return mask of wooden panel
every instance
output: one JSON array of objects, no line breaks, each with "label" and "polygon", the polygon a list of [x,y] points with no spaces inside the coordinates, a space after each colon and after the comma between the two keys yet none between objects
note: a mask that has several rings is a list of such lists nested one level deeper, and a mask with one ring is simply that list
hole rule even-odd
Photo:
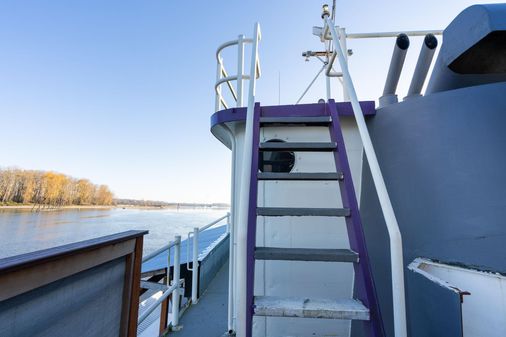
[{"label": "wooden panel", "polygon": [[130,309],[128,329],[128,337],[137,337],[138,308],[139,309],[140,284],[140,280],[142,259],[143,237],[138,237],[135,244],[135,249],[133,257],[132,284],[131,288],[130,303]]},{"label": "wooden panel", "polygon": [[0,260],[0,302],[50,284],[57,285],[56,281],[65,280],[72,276],[91,269],[121,257],[125,257],[124,278],[122,297],[118,303],[122,303],[119,336],[136,337],[137,329],[140,283],[140,276],[142,256],[143,235],[147,234],[147,231],[128,231],[125,232],[35,252],[7,258]]},{"label": "wooden panel", "polygon": [[0,288],[0,301],[7,299],[63,278],[77,273],[128,254],[133,251],[135,244],[135,240],[131,239],[124,242],[114,244],[110,246],[99,247],[92,251],[88,251],[71,255],[67,255],[60,258],[55,258],[37,265],[32,263],[25,269],[18,269],[12,272],[0,275],[0,283],[3,285]]}]

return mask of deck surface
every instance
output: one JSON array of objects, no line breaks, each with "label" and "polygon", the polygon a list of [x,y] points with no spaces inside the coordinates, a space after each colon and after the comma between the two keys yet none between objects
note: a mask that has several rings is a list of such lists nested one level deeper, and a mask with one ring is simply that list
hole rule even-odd
[{"label": "deck surface", "polygon": [[184,328],[177,332],[172,332],[167,336],[188,337],[222,337],[227,331],[228,294],[228,262],[221,267],[207,290],[200,299],[198,304],[189,307],[179,322]]},{"label": "deck surface", "polygon": [[[199,239],[198,237],[199,245],[198,244],[199,251],[199,258],[207,251],[212,243],[219,239],[220,237],[226,233],[226,225],[211,228],[199,233]],[[168,251],[166,250],[146,261],[142,265],[142,273],[160,269],[166,268],[167,262]],[[186,263],[188,259],[187,254],[187,248],[188,240],[184,239],[181,243],[180,258],[181,264]],[[171,255],[171,267],[174,262],[174,252]],[[192,243],[190,243],[190,248],[192,248]]]}]

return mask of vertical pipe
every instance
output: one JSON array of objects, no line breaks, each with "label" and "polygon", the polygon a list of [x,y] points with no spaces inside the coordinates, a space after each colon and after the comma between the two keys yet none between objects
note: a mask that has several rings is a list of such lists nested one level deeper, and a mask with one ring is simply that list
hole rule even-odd
[{"label": "vertical pipe", "polygon": [[225,125],[225,130],[226,130],[231,142],[232,159],[231,168],[231,207],[230,212],[228,215],[229,248],[229,277],[228,300],[228,331],[231,336],[235,330],[235,284],[236,280],[235,251],[236,244],[235,233],[236,201],[236,150],[237,152],[236,144],[236,140],[235,136],[229,127]]},{"label": "vertical pipe", "polygon": [[175,236],[175,241],[176,243],[174,247],[175,252],[174,253],[174,261],[173,284],[179,285],[174,290],[172,294],[172,325],[176,328],[179,324],[179,319],[180,297],[179,289],[180,279],[180,258],[181,240],[181,236]]},{"label": "vertical pipe", "polygon": [[[216,90],[215,101],[215,111],[219,111],[221,108],[221,99],[220,101],[221,93],[221,86],[222,85],[218,86]],[[222,72],[221,57],[222,56],[218,55],[219,60],[217,63],[217,68],[216,81],[218,82],[221,78]]]},{"label": "vertical pipe", "polygon": [[198,261],[198,245],[199,229],[197,226],[195,229],[194,227],[193,244],[193,250],[192,277],[192,304],[197,304],[198,302],[198,274],[199,270]]},{"label": "vertical pipe", "polygon": [[417,63],[415,69],[411,83],[409,88],[408,93],[405,99],[420,96],[426,78],[438,43],[436,37],[432,34],[427,34],[424,39]]},{"label": "vertical pipe", "polygon": [[[341,49],[344,51],[344,58],[345,56],[344,63],[345,61],[347,65],[348,63],[348,57],[347,48],[346,33],[345,28],[339,28],[339,40]],[[343,101],[347,102],[350,101],[349,95],[346,86],[344,82],[342,83],[343,91]]]},{"label": "vertical pipe", "polygon": [[229,216],[229,272],[228,283],[229,281],[228,290],[228,330],[229,334],[232,334],[234,330],[233,320],[234,304],[234,297],[233,295],[234,289],[233,285],[234,281],[233,267],[234,263],[234,234],[235,230],[234,229],[234,225],[232,221],[233,217]]},{"label": "vertical pipe", "polygon": [[245,132],[241,164],[240,195],[238,212],[237,231],[237,254],[236,258],[237,274],[236,302],[237,308],[237,337],[245,337],[247,333],[246,323],[248,310],[247,305],[247,239],[249,207],[249,196],[251,173],[252,154],[253,142],[254,113],[255,105],[256,67],[258,48],[258,44],[260,37],[260,28],[258,22],[255,25],[252,49],[247,113],[246,118]]},{"label": "vertical pipe", "polygon": [[237,72],[237,81],[236,85],[237,91],[237,102],[236,106],[238,107],[242,107],[243,103],[243,89],[244,55],[244,35],[239,35],[238,38],[238,58],[237,63],[238,67]]},{"label": "vertical pipe", "polygon": [[[331,83],[330,78],[329,76],[325,76],[326,80],[326,91],[327,101],[331,99]],[[325,42],[326,46],[326,50],[330,53],[330,41],[327,41]],[[326,60],[328,64],[330,62],[330,58],[327,56]],[[324,63],[324,68],[326,68],[326,66]],[[318,74],[319,76],[319,73]]]},{"label": "vertical pipe", "polygon": [[397,95],[395,94],[405,59],[407,51],[409,47],[409,37],[405,34],[399,34],[397,37],[392,56],[383,93],[383,94],[379,99],[379,106],[380,108],[384,106],[398,102]]},{"label": "vertical pipe", "polygon": [[[390,251],[392,279],[394,326],[395,337],[407,337],[406,309],[405,298],[404,271],[403,257],[402,238],[394,211],[388,193],[368,130],[349,71],[347,64],[344,61],[344,52],[341,48],[336,48],[343,75],[343,80],[347,85],[354,114],[374,183],[389,235],[390,243]],[[327,17],[325,18],[326,26],[330,27],[332,37],[334,41],[339,41],[339,36],[334,27],[334,23]]]}]

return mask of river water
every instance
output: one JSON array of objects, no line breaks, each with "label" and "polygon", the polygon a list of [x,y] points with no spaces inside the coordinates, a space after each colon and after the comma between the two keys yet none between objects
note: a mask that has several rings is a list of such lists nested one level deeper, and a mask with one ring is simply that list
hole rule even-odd
[{"label": "river water", "polygon": [[203,209],[189,210],[178,210],[106,209],[88,210],[64,210],[37,212],[32,212],[28,210],[0,210],[0,258],[34,251],[133,229],[138,230],[149,230],[149,234],[144,237],[144,254],[150,253],[173,239],[175,235],[181,235],[183,240],[194,227],[201,227],[226,214],[228,210],[207,210]]}]

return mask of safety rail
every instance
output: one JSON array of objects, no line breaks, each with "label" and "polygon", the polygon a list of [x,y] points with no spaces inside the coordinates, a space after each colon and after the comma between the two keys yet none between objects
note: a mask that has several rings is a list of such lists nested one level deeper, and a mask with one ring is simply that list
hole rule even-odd
[{"label": "safety rail", "polygon": [[260,37],[260,26],[257,22],[254,27],[254,39],[251,52],[250,78],[246,116],[245,132],[243,146],[241,166],[241,170],[237,214],[234,220],[235,224],[235,242],[236,242],[234,263],[235,271],[235,289],[233,290],[236,316],[236,326],[234,330],[238,336],[245,336],[246,331],[247,285],[246,277],[247,273],[247,232],[250,183],[253,143],[253,131],[256,88],[256,78],[255,76],[258,72],[258,52]]},{"label": "safety rail", "polygon": [[[201,228],[195,227],[192,232],[188,232],[187,249],[187,270],[192,271],[192,283],[191,300],[192,304],[198,304],[198,271],[199,267],[198,256],[198,241],[199,233],[204,231],[217,224],[225,219],[229,219],[231,213],[227,213],[227,214],[206,225]],[[192,254],[190,255],[190,242],[192,242]],[[190,256],[191,256],[192,265],[190,268]]]},{"label": "safety rail", "polygon": [[[261,39],[260,30],[258,30],[258,35],[253,38],[247,38],[243,35],[239,35],[237,40],[228,41],[219,46],[216,52],[217,68],[217,73],[215,87],[216,96],[215,101],[215,111],[219,111],[223,108],[228,109],[229,105],[226,101],[222,94],[222,85],[226,83],[232,96],[236,103],[236,107],[241,107],[243,104],[243,94],[244,80],[249,80],[253,77],[250,75],[244,74],[244,48],[245,44],[252,44]],[[236,45],[238,46],[237,65],[237,75],[229,75],[225,68],[221,54],[222,51],[227,48]],[[255,63],[255,79],[259,78],[261,74],[260,64],[258,54],[254,55]],[[233,87],[232,81],[236,81],[236,88]]]},{"label": "safety rail", "polygon": [[[180,305],[181,285],[184,280],[180,277],[181,255],[181,236],[177,235],[175,239],[168,244],[143,257],[142,261],[143,263],[168,250],[167,258],[166,285],[152,282],[141,281],[141,288],[146,289],[153,289],[162,291],[162,295],[141,314],[138,319],[138,326],[159,306],[168,304],[169,296],[172,296],[172,330],[179,330]],[[198,259],[198,233],[202,232],[227,219],[227,224],[230,224],[230,213],[227,214],[200,228],[196,226],[192,231],[188,233],[187,250],[187,270],[192,271],[192,283],[191,300],[190,304],[194,304],[198,303],[198,270],[199,266]],[[173,276],[171,280],[170,276],[171,255],[171,249],[174,249],[174,253]],[[190,238],[193,233],[193,253],[191,256],[192,268],[189,263],[190,259],[189,249],[190,245]],[[228,226],[227,232],[230,230],[230,226]]]},{"label": "safety rail", "polygon": [[322,16],[324,21],[324,25],[321,38],[326,40],[330,31],[330,37],[334,45],[334,50],[332,53],[331,61],[328,65],[328,70],[332,69],[333,62],[337,57],[341,70],[344,89],[349,97],[353,110],[358,129],[366,156],[385,220],[390,240],[390,248],[392,277],[394,328],[395,337],[407,337],[405,297],[403,257],[402,240],[400,231],[382,174],[360,105],[351,77],[346,59],[347,50],[341,41],[346,37],[343,30],[338,30],[330,17],[330,13],[325,7]]},{"label": "safety rail", "polygon": [[[162,295],[141,314],[138,319],[138,325],[140,325],[158,306],[163,304],[166,305],[170,295],[172,295],[172,325],[174,329],[177,329],[179,325],[180,297],[181,282],[180,275],[180,260],[181,240],[181,236],[175,236],[175,240],[157,250],[143,257],[142,262],[147,261],[168,249],[167,269],[166,274],[166,290],[163,291]],[[173,276],[172,280],[170,279],[171,251],[174,247],[174,263]],[[141,282],[141,287],[147,289],[158,283],[146,282]],[[165,329],[166,325],[160,328]],[[162,320],[166,321],[165,318]]]}]

